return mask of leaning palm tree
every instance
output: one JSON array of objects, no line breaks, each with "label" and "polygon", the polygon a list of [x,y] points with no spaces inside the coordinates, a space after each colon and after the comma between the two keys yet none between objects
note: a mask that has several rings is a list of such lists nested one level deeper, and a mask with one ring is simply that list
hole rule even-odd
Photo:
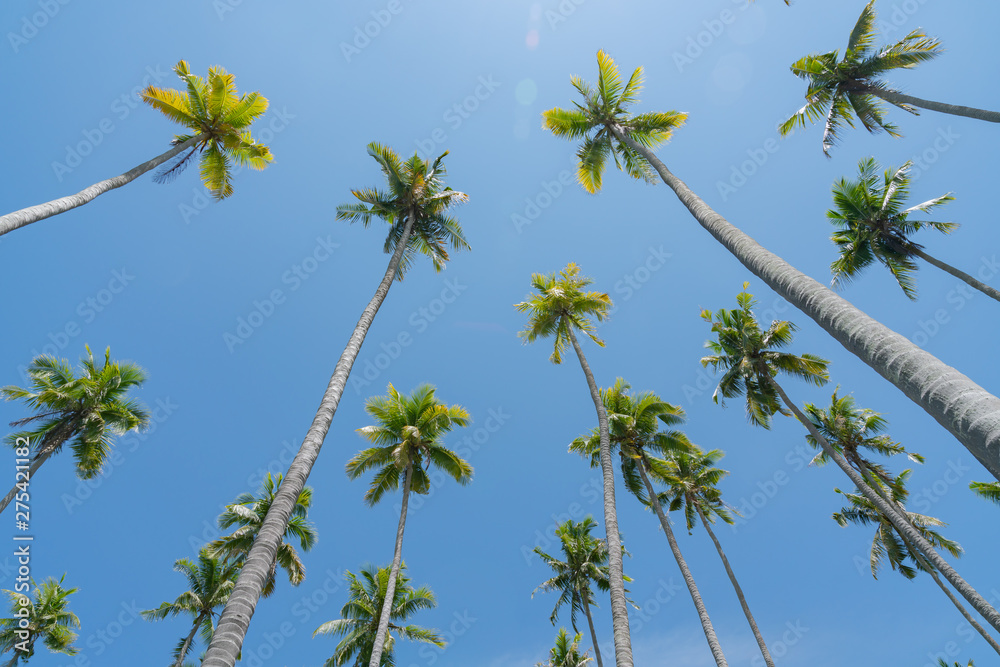
[{"label": "leaning palm tree", "polygon": [[284,477],[284,481],[254,543],[229,602],[223,612],[215,638],[206,655],[204,667],[233,667],[261,592],[299,495],[317,458],[354,363],[369,329],[395,278],[402,279],[405,270],[417,253],[428,255],[439,271],[449,259],[446,244],[458,249],[469,248],[458,221],[447,214],[449,208],[468,199],[467,195],[444,186],[445,171],[442,161],[447,151],[432,162],[423,160],[417,155],[403,162],[393,150],[373,142],[367,152],[378,162],[388,182],[388,192],[370,188],[351,191],[361,203],[338,207],[337,219],[362,223],[366,228],[376,217],[388,223],[389,229],[384,248],[393,254],[374,296],[364,310],[335,368],[318,410],[301,446]]},{"label": "leaning palm tree", "polygon": [[0,653],[14,652],[13,658],[6,663],[6,667],[15,667],[22,658],[26,663],[34,654],[38,638],[50,652],[74,656],[80,651],[72,644],[79,636],[71,630],[82,626],[76,614],[67,609],[68,597],[79,589],[62,588],[65,574],[57,581],[51,577],[47,579],[39,586],[31,579],[30,584],[34,588],[30,597],[20,592],[5,590],[11,604],[12,618],[0,619]]},{"label": "leaning palm tree", "polygon": [[708,310],[702,312],[702,318],[711,323],[711,330],[717,336],[705,345],[716,354],[702,358],[702,365],[725,370],[713,397],[716,401],[741,395],[745,396],[748,420],[753,424],[769,428],[774,414],[794,415],[827,455],[907,540],[921,552],[993,627],[1000,631],[1000,614],[941,557],[932,545],[892,505],[889,501],[867,483],[862,475],[832,446],[811,421],[787,395],[775,378],[779,373],[795,376],[817,385],[827,383],[826,361],[810,354],[796,355],[779,351],[792,343],[795,326],[788,321],[774,321],[767,330],[762,331],[752,311],[756,302],[744,283],[744,291],[737,296],[739,308],[731,310],[721,309],[713,316]]},{"label": "leaning palm tree", "polygon": [[651,166],[704,228],[754,274],[761,278],[770,288],[807,315],[852,353],[897,387],[958,438],[960,442],[1000,481],[1000,400],[974,382],[867,315],[823,285],[796,270],[720,216],[666,168],[652,152],[683,120],[685,115],[672,112],[630,116],[626,108],[637,100],[643,76],[639,67],[624,86],[617,65],[603,52],[598,52],[599,78],[596,90],[576,76],[571,80],[585,101],[572,110],[555,108],[543,113],[545,126],[557,136],[582,140],[579,180],[589,191],[597,190],[608,154],[614,153],[619,164],[634,175],[645,179]]},{"label": "leaning palm tree", "polygon": [[240,566],[238,562],[213,555],[206,547],[200,551],[197,564],[186,558],[175,561],[174,570],[184,575],[190,587],[172,602],[164,602],[157,608],[140,612],[144,620],[155,621],[184,614],[193,617],[191,631],[179,641],[173,653],[174,657],[173,667],[182,667],[186,656],[192,645],[195,635],[199,634],[205,643],[211,641],[215,628],[215,619],[218,607],[224,605],[235,584],[235,579]]},{"label": "leaning palm tree", "polygon": [[[322,624],[312,635],[325,634],[344,637],[336,647],[333,656],[324,663],[324,667],[341,667],[352,663],[354,667],[363,667],[369,664],[376,642],[381,612],[387,599],[391,568],[366,565],[361,570],[359,575],[346,571],[350,597],[341,610],[341,618]],[[405,575],[405,564],[401,564],[391,599],[390,624],[378,667],[392,667],[394,660],[395,636],[412,641],[420,641],[443,649],[446,643],[438,632],[413,625],[398,625],[420,610],[435,608],[436,600],[432,591],[426,586],[415,589],[409,584],[410,578]]]},{"label": "leaning palm tree", "polygon": [[[14,427],[34,422],[32,429],[7,435],[5,442],[16,449],[20,458],[22,450],[29,450],[32,455],[25,479],[34,479],[36,471],[68,441],[73,452],[77,475],[82,479],[90,479],[100,474],[109,456],[114,437],[130,431],[143,429],[149,424],[149,413],[141,403],[127,396],[130,389],[141,385],[146,379],[145,370],[129,361],[110,361],[110,348],[106,349],[104,364],[98,367],[88,345],[86,358],[81,359],[81,373],[76,376],[67,361],[44,355],[37,356],[26,369],[31,388],[7,386],[0,389],[0,394],[7,400],[24,400],[37,414],[12,423]],[[7,507],[20,489],[16,484],[0,503],[0,513]]]},{"label": "leaning palm tree", "polygon": [[[221,529],[237,528],[233,533],[221,537],[209,543],[206,548],[214,556],[232,561],[242,566],[259,533],[264,520],[282,483],[283,476],[279,473],[275,479],[268,473],[256,495],[249,493],[240,494],[232,504],[227,505],[218,518],[218,524]],[[297,586],[305,579],[305,568],[296,549],[287,539],[296,539],[302,551],[308,551],[315,545],[317,538],[316,528],[307,518],[312,496],[312,488],[306,485],[300,493],[285,531],[284,539],[278,547],[275,560],[271,565],[268,578],[260,595],[268,598],[274,591],[276,569],[279,565],[285,570],[292,585]]]},{"label": "leaning palm tree", "polygon": [[976,482],[974,481],[969,484],[971,490],[980,497],[998,504],[1000,504],[1000,483]]},{"label": "leaning palm tree", "polygon": [[837,51],[808,55],[792,64],[792,73],[808,82],[805,105],[779,127],[780,134],[787,135],[795,128],[825,118],[823,149],[826,155],[839,138],[837,133],[844,123],[854,128],[854,117],[872,134],[884,131],[892,136],[900,136],[897,127],[884,119],[883,100],[918,116],[915,107],[993,122],[1000,122],[1000,113],[930,101],[904,94],[890,87],[881,77],[893,69],[910,69],[939,55],[942,51],[940,42],[917,29],[893,44],[874,50],[876,18],[875,0],[871,0],[865,7],[852,31],[842,60]]},{"label": "leaning palm tree", "polygon": [[888,168],[880,178],[878,164],[873,157],[859,161],[859,179],[853,180],[841,179],[834,184],[833,197],[835,208],[828,211],[826,215],[837,228],[831,238],[841,254],[831,265],[834,284],[850,281],[875,260],[887,267],[909,299],[916,299],[916,290],[912,274],[918,268],[913,258],[920,258],[954,276],[990,297],[1000,301],[1000,292],[960,270],[926,253],[921,245],[911,240],[910,235],[926,227],[947,234],[959,227],[957,223],[910,219],[917,211],[925,213],[955,198],[947,194],[904,209],[904,203],[909,193],[909,161],[898,169]]},{"label": "leaning palm tree", "polygon": [[398,489],[402,480],[402,501],[395,541],[394,556],[370,661],[370,667],[379,667],[391,617],[396,579],[401,566],[401,550],[410,493],[427,494],[431,491],[431,482],[427,471],[432,464],[464,486],[472,480],[473,470],[469,464],[443,445],[442,437],[456,427],[465,427],[471,420],[466,410],[458,405],[449,406],[437,400],[434,387],[426,384],[418,387],[408,396],[401,394],[389,383],[387,396],[372,397],[365,403],[366,412],[376,420],[377,424],[358,429],[359,433],[374,446],[358,453],[347,463],[346,472],[352,480],[373,469],[375,475],[364,497],[367,505],[373,506],[379,502],[387,491]]},{"label": "leaning palm tree", "polygon": [[631,667],[633,663],[623,575],[622,549],[615,505],[614,474],[608,437],[608,419],[595,379],[575,334],[575,330],[580,330],[603,348],[604,344],[594,333],[595,327],[590,317],[603,321],[608,315],[612,300],[606,293],[582,291],[593,281],[581,275],[578,265],[571,263],[558,274],[532,274],[532,286],[538,291],[514,306],[518,311],[529,313],[527,328],[518,333],[527,344],[543,337],[554,336],[554,348],[549,360],[559,365],[568,342],[572,344],[584,373],[597,414],[599,426],[599,459],[602,472],[604,515],[609,552],[609,580],[614,640],[617,667]]},{"label": "leaning palm tree", "polygon": [[720,449],[705,452],[698,450],[674,453],[667,459],[666,474],[661,481],[668,485],[668,490],[661,495],[661,501],[669,504],[670,511],[683,511],[689,533],[695,525],[695,516],[699,518],[717,550],[767,666],[774,667],[773,660],[734,573],[718,539],[710,525],[716,517],[729,524],[733,523],[732,515],[722,499],[717,485],[729,472],[714,466],[724,455]]},{"label": "leaning palm tree", "polygon": [[103,193],[122,186],[187,151],[173,164],[153,178],[159,182],[172,180],[198,152],[202,180],[215,199],[220,200],[232,195],[231,170],[233,163],[261,170],[273,159],[266,145],[256,143],[250,134],[249,127],[255,119],[267,110],[268,100],[256,92],[237,96],[233,76],[220,67],[210,67],[207,80],[191,73],[187,63],[182,60],[174,67],[174,71],[186,85],[186,92],[149,86],[142,93],[143,100],[175,122],[190,130],[191,134],[177,135],[172,141],[173,148],[121,175],[97,183],[76,194],[0,216],[0,235],[88,203]]},{"label": "leaning palm tree", "polygon": [[[664,401],[650,391],[633,395],[629,393],[630,385],[619,377],[614,386],[601,392],[602,400],[608,414],[610,449],[618,449],[625,486],[644,505],[652,508],[658,518],[693,602],[711,651],[718,667],[725,667],[727,662],[694,578],[681,552],[669,521],[664,512],[649,477],[659,480],[667,480],[667,464],[665,460],[651,455],[671,456],[677,453],[691,451],[693,446],[682,432],[675,430],[660,432],[660,425],[672,426],[683,422],[685,411]],[[588,438],[579,437],[571,443],[569,450],[591,458],[591,467],[599,465],[599,434],[593,431]]]},{"label": "leaning palm tree", "polygon": [[[578,632],[571,641],[564,628],[560,628],[556,638],[555,646],[550,650],[549,659],[542,663],[536,663],[535,667],[584,667],[593,660],[585,653],[579,654],[579,646],[582,636]],[[598,666],[601,660],[598,656]]]}]

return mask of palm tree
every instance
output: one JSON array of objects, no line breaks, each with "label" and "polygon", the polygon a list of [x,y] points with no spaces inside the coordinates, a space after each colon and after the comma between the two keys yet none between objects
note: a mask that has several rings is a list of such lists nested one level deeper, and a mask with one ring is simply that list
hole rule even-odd
[{"label": "palm tree", "polygon": [[[350,664],[353,656],[353,667],[361,667],[368,664],[375,648],[380,618],[389,585],[391,567],[376,568],[370,564],[361,568],[360,576],[347,571],[346,576],[350,598],[341,610],[342,618],[323,623],[312,635],[327,634],[343,637],[336,648],[333,656],[324,663],[324,667],[339,667]],[[414,625],[401,626],[391,621],[404,621],[420,609],[433,609],[436,605],[436,599],[432,591],[426,586],[415,589],[409,584],[410,580],[405,574],[405,565],[401,562],[392,596],[389,631],[384,642],[385,647],[380,659],[379,667],[391,667],[394,663],[393,655],[395,640],[394,634],[404,639],[423,642],[442,648],[447,644],[437,632]]]},{"label": "palm tree", "polygon": [[[578,650],[582,635],[577,633],[571,641],[564,628],[560,628],[556,638],[555,646],[550,651],[549,660],[543,663],[536,663],[536,667],[584,667],[593,660],[585,653],[581,655]],[[598,665],[601,665],[600,660],[598,656]],[[599,657],[599,650],[595,649]]]},{"label": "palm tree", "polygon": [[[39,586],[31,579],[31,585],[34,589],[30,598],[22,593],[9,590],[4,591],[10,600],[13,617],[0,619],[0,652],[14,651],[14,657],[6,663],[6,667],[15,667],[22,658],[26,663],[34,654],[36,641],[40,638],[50,652],[74,656],[80,651],[72,644],[79,636],[71,630],[82,626],[76,614],[67,609],[69,595],[78,592],[76,588],[68,589],[62,588],[65,573],[58,582],[51,576]],[[27,620],[27,626],[22,624]]]},{"label": "palm tree", "polygon": [[[1000,655],[1000,645],[972,616],[939,578],[934,568],[907,539],[899,534],[887,518],[863,495],[847,493],[835,489],[849,500],[849,505],[831,516],[840,526],[845,527],[850,523],[866,526],[875,524],[876,532],[871,545],[870,564],[873,577],[877,579],[877,573],[886,559],[892,568],[908,579],[914,579],[919,571],[926,571],[968,622],[974,627],[996,652]],[[955,542],[943,537],[933,528],[945,525],[942,521],[933,517],[906,511],[904,505],[908,492],[904,487],[911,471],[905,470],[886,484],[876,481],[875,485],[892,504],[925,539],[936,547],[943,548],[956,558],[962,554],[962,548]],[[914,564],[907,565],[908,560]]]},{"label": "palm tree", "polygon": [[844,471],[855,485],[911,544],[915,545],[923,554],[993,627],[1000,630],[1000,614],[945,561],[928,541],[879,493],[870,486],[863,478],[827,440],[810,420],[787,395],[775,378],[778,373],[790,374],[820,386],[827,381],[826,361],[809,354],[798,356],[778,351],[792,342],[795,326],[786,321],[774,321],[766,331],[761,331],[752,310],[756,300],[746,290],[749,283],[744,283],[744,291],[737,296],[739,308],[732,310],[721,309],[714,316],[706,309],[701,316],[711,324],[716,339],[705,343],[716,354],[702,358],[702,364],[725,370],[714,395],[715,401],[745,394],[747,415],[751,423],[769,428],[773,414],[794,414],[831,460]]},{"label": "palm tree", "polygon": [[695,515],[699,518],[717,550],[767,666],[774,667],[774,663],[761,633],[747,603],[743,592],[717,537],[710,526],[716,517],[729,524],[734,523],[731,514],[722,499],[717,485],[729,472],[714,466],[725,454],[720,450],[716,449],[708,452],[699,451],[674,453],[667,460],[667,476],[662,480],[670,487],[661,496],[660,500],[669,504],[669,511],[683,510],[689,535],[695,523]]},{"label": "palm tree", "polygon": [[[679,566],[702,625],[703,631],[717,665],[725,667],[727,662],[696,584],[649,478],[650,474],[659,481],[667,479],[667,464],[664,459],[648,455],[652,452],[667,456],[691,450],[693,446],[684,434],[678,431],[659,432],[660,424],[671,426],[684,422],[684,410],[664,401],[651,392],[629,395],[630,385],[619,377],[614,386],[601,392],[602,401],[607,411],[610,428],[610,448],[618,448],[626,488],[644,505],[652,507],[659,520],[673,555]],[[592,468],[599,463],[598,434],[593,432],[589,438],[578,437],[570,446],[570,450],[590,457]]]},{"label": "palm tree", "polygon": [[[544,592],[557,591],[560,595],[550,617],[551,624],[555,625],[558,618],[559,609],[565,604],[570,604],[572,628],[577,633],[576,614],[581,611],[585,614],[591,635],[598,667],[602,667],[603,663],[590,608],[596,605],[591,587],[591,582],[602,592],[609,592],[608,548],[605,541],[592,536],[591,532],[598,524],[588,515],[581,523],[568,520],[557,527],[555,533],[565,557],[565,562],[546,553],[537,546],[533,550],[556,574],[538,586],[532,594],[540,590]],[[623,575],[624,580],[631,580],[627,575]]]},{"label": "palm tree", "polygon": [[780,134],[787,135],[795,128],[825,118],[823,151],[829,158],[829,149],[839,140],[837,133],[844,123],[852,127],[855,116],[870,133],[886,132],[892,136],[900,136],[897,126],[884,120],[882,99],[917,116],[916,107],[993,122],[1000,122],[1000,113],[930,101],[907,95],[891,88],[880,77],[895,68],[910,69],[942,53],[940,41],[927,36],[918,29],[911,32],[896,43],[874,50],[876,14],[874,8],[875,0],[871,0],[865,7],[851,33],[843,59],[837,51],[808,55],[792,64],[791,73],[809,82],[805,96],[807,103],[779,127]]},{"label": "palm tree", "polygon": [[445,171],[442,161],[447,151],[431,163],[415,155],[404,163],[392,149],[372,142],[367,151],[380,165],[390,188],[385,192],[371,188],[351,191],[361,203],[338,207],[337,219],[360,222],[366,227],[377,217],[390,225],[384,249],[392,254],[387,269],[373,297],[364,310],[335,368],[318,410],[301,446],[293,460],[243,567],[235,589],[221,616],[215,639],[207,652],[204,667],[233,667],[254,610],[299,495],[317,458],[354,363],[369,329],[395,278],[402,279],[404,271],[416,253],[427,254],[439,271],[448,259],[446,244],[458,249],[469,248],[459,223],[446,213],[449,208],[468,199],[467,195],[444,186]]},{"label": "palm tree", "polygon": [[[617,66],[606,54],[598,52],[599,80],[596,91],[575,76],[572,81],[586,99],[574,111],[555,108],[544,113],[545,126],[556,135],[571,139],[582,138],[580,180],[584,187],[599,183],[607,152],[643,158],[660,176],[703,227],[755,275],[791,304],[800,309],[845,347],[898,388],[959,439],[959,441],[1000,481],[1000,400],[963,375],[873,319],[823,285],[796,270],[720,216],[665,167],[652,151],[685,117],[675,112],[629,117],[624,109],[637,99],[642,79],[640,67],[623,87]],[[629,170],[641,176],[645,172],[633,162]]]},{"label": "palm tree", "polygon": [[197,564],[186,558],[175,561],[174,570],[184,575],[188,582],[189,589],[181,594],[172,602],[164,602],[157,608],[140,612],[143,618],[149,621],[156,621],[186,613],[194,619],[189,634],[180,640],[174,651],[173,667],[181,667],[194,639],[195,634],[199,632],[204,643],[210,642],[215,629],[216,609],[225,604],[235,584],[235,580],[240,564],[236,561],[214,555],[207,547],[200,551]]},{"label": "palm tree", "polygon": [[[149,422],[149,413],[141,403],[126,396],[129,390],[142,384],[146,380],[145,370],[130,361],[110,361],[110,348],[107,348],[103,367],[96,366],[91,349],[87,346],[87,357],[81,359],[80,376],[75,375],[67,360],[41,355],[33,359],[27,370],[31,387],[26,389],[12,385],[0,388],[0,394],[7,400],[22,400],[36,411],[35,415],[13,422],[12,427],[36,421],[33,429],[8,435],[4,441],[16,449],[19,463],[28,464],[28,454],[33,452],[25,478],[20,472],[18,479],[32,480],[40,466],[69,442],[74,455],[77,475],[82,479],[90,479],[100,474],[109,455],[114,436],[145,428]],[[22,483],[14,487],[0,503],[0,513],[7,507],[19,490],[24,491]]]},{"label": "palm tree", "polygon": [[977,495],[987,500],[1000,504],[1000,483],[976,482],[974,481],[970,483],[970,489]]},{"label": "palm tree", "polygon": [[[239,526],[233,533],[219,538],[208,544],[207,548],[213,556],[230,560],[242,566],[259,533],[264,520],[272,504],[283,479],[280,472],[275,479],[268,473],[256,495],[249,493],[240,494],[232,504],[227,505],[218,518],[218,526],[223,529]],[[302,489],[293,508],[292,515],[286,527],[284,537],[298,540],[301,550],[308,551],[315,545],[317,538],[316,527],[306,519],[311,504],[312,488],[307,486]],[[297,586],[305,579],[305,569],[295,548],[291,543],[283,540],[277,549],[276,558],[271,565],[268,578],[261,592],[262,597],[269,597],[274,591],[276,569],[279,564],[286,572],[291,584]]]},{"label": "palm tree", "polygon": [[177,135],[172,141],[173,148],[123,174],[97,183],[76,194],[0,216],[0,235],[88,203],[101,194],[124,185],[186,151],[186,155],[153,179],[160,183],[171,180],[183,169],[194,154],[200,152],[200,166],[201,178],[216,200],[220,200],[233,194],[230,171],[233,163],[261,170],[273,159],[268,147],[255,142],[248,128],[268,107],[268,100],[256,92],[237,96],[233,76],[220,67],[210,67],[207,80],[191,74],[187,63],[181,59],[173,69],[186,85],[186,92],[149,86],[143,91],[142,99],[170,119],[189,129],[193,134]]},{"label": "palm tree", "polygon": [[594,342],[603,347],[604,343],[594,334],[595,326],[589,318],[593,316],[599,321],[606,319],[612,301],[606,293],[582,291],[593,280],[579,275],[581,269],[572,262],[558,274],[532,274],[532,286],[539,292],[528,296],[528,300],[514,305],[518,311],[529,313],[527,328],[517,334],[527,343],[533,342],[539,338],[551,336],[555,338],[551,362],[560,364],[568,341],[572,344],[584,373],[597,414],[599,426],[599,459],[602,472],[604,515],[609,552],[609,580],[614,641],[617,667],[632,667],[633,663],[623,575],[622,549],[615,505],[614,474],[608,435],[608,419],[596,382],[575,334],[577,329],[589,336]]},{"label": "palm tree", "polygon": [[872,157],[859,162],[859,178],[855,181],[841,179],[834,184],[833,193],[835,209],[827,211],[827,216],[837,228],[831,238],[841,254],[831,266],[834,284],[851,280],[875,260],[887,267],[909,299],[916,299],[916,290],[911,273],[918,269],[913,259],[918,257],[956,277],[994,299],[1000,300],[1000,292],[956,268],[926,253],[922,246],[908,238],[915,232],[927,227],[948,234],[958,227],[957,223],[907,219],[917,211],[926,213],[938,206],[955,199],[949,193],[906,209],[902,208],[909,193],[909,161],[899,168],[885,170],[883,179],[879,177],[879,165]]},{"label": "palm tree", "polygon": [[469,464],[443,445],[442,437],[456,426],[465,427],[471,420],[467,411],[459,405],[448,406],[436,399],[434,386],[426,384],[419,386],[408,397],[401,394],[389,383],[387,396],[370,397],[364,407],[378,424],[357,429],[362,436],[375,446],[361,451],[347,463],[346,472],[352,480],[371,470],[377,471],[364,497],[368,507],[377,504],[387,491],[399,489],[402,474],[403,495],[395,543],[394,556],[369,667],[379,667],[391,617],[396,580],[401,564],[401,549],[410,492],[427,495],[431,489],[427,471],[432,464],[464,486],[472,480],[473,470]]}]

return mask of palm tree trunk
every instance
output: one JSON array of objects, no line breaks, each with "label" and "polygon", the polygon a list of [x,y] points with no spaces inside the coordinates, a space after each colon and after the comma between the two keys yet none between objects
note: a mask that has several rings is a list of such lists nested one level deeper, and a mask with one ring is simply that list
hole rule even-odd
[{"label": "palm tree trunk", "polygon": [[590,632],[595,652],[595,656],[597,667],[603,667],[601,652],[597,639],[594,625],[590,608],[589,600],[588,603],[584,605],[584,609],[588,622]]},{"label": "palm tree trunk", "polygon": [[[1000,655],[1000,646],[997,642],[972,616],[942,581],[941,581],[933,567],[928,564],[928,572],[935,582],[956,607],[971,626],[977,630],[977,631],[995,651]],[[919,560],[923,561],[922,556]]]},{"label": "palm tree trunk", "polygon": [[1000,291],[974,278],[970,275],[944,262],[937,259],[911,244],[906,250],[923,259],[927,262],[959,279],[995,300],[1000,301]]},{"label": "palm tree trunk", "polygon": [[616,663],[616,667],[633,667],[633,662],[623,574],[623,559],[621,542],[617,519],[614,486],[614,470],[610,452],[609,426],[606,410],[592,372],[570,324],[567,328],[569,332],[569,336],[586,378],[597,413],[599,423],[600,455],[603,483],[604,516],[609,554],[609,581]]},{"label": "palm tree trunk", "polygon": [[205,616],[204,612],[199,614],[194,623],[191,631],[185,640],[181,648],[178,658],[172,667],[183,667],[184,659],[190,647],[194,637],[202,621],[204,620]]},{"label": "palm tree trunk", "polygon": [[772,377],[768,376],[769,381],[779,394],[784,402],[819,444],[825,453],[847,474],[864,496],[870,500],[882,515],[886,517],[901,536],[916,546],[937,570],[941,572],[952,585],[994,629],[1000,631],[1000,614],[940,556],[931,544],[877,492],[873,490],[850,464],[829,443],[819,432],[813,424],[789,398],[783,389]]},{"label": "palm tree trunk", "polygon": [[1000,112],[992,111],[925,100],[896,91],[867,88],[864,91],[897,105],[904,104],[948,114],[967,117],[990,122],[1000,123]]},{"label": "palm tree trunk", "polygon": [[965,376],[867,315],[820,283],[801,273],[720,216],[667,169],[652,152],[636,143],[617,126],[610,126],[616,137],[646,159],[701,225],[751,271],[781,296],[810,317],[847,349],[892,383],[959,439],[996,479],[1000,482],[1000,400]]},{"label": "palm tree trunk", "polygon": [[363,312],[334,371],[318,410],[301,446],[284,477],[237,579],[236,584],[219,619],[218,625],[201,667],[234,667],[271,564],[275,559],[294,506],[316,460],[337,408],[351,370],[367,333],[395,278],[403,252],[408,242],[416,214],[411,211],[385,273],[373,297]]},{"label": "palm tree trunk", "polygon": [[401,563],[401,550],[408,505],[408,496],[410,491],[412,471],[412,462],[407,465],[404,475],[404,484],[402,502],[394,550],[394,556],[388,580],[377,631],[370,660],[369,667],[379,667],[384,645],[387,639],[390,618],[396,583]]},{"label": "palm tree trunk", "polygon": [[641,460],[637,466],[650,498],[651,503],[667,538],[672,552],[678,564],[697,611],[709,646],[718,667],[728,667],[726,660],[704,604],[692,575],[682,555],[668,520],[664,514],[655,491],[652,486],[645,471],[645,460]]},{"label": "palm tree trunk", "polygon": [[[73,420],[57,427],[50,433],[50,437],[44,438],[42,446],[36,454],[28,470],[28,484],[33,479],[36,472],[45,461],[58,451],[75,430],[79,420]],[[16,484],[0,503],[0,513],[2,513],[15,497],[20,490]]]},{"label": "palm tree trunk", "polygon": [[75,194],[0,216],[0,236],[24,226],[67,211],[90,202],[98,196],[113,189],[123,186],[174,157],[183,151],[194,146],[203,137],[199,134],[179,144],[155,158],[144,163],[121,175],[97,183]]},{"label": "palm tree trunk", "polygon": [[721,558],[729,578],[734,588],[744,613],[750,625],[767,667],[774,667],[773,660],[746,601],[742,590],[732,570],[728,560],[720,544],[700,506],[696,505],[698,513],[705,528],[712,540]]}]

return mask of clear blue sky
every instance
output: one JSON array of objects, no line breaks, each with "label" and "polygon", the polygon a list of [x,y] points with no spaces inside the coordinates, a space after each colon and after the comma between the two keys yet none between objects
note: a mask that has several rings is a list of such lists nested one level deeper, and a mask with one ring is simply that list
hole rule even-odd
[{"label": "clear blue sky", "polygon": [[[955,192],[940,216],[963,224],[953,236],[918,236],[932,254],[998,282],[994,195],[995,127],[927,112],[918,117],[891,110],[904,139],[850,132],[827,160],[815,125],[779,141],[775,125],[802,105],[804,86],[787,67],[806,53],[842,49],[864,3],[707,0],[699,3],[599,0],[288,3],[230,0],[148,3],[4,2],[0,78],[7,98],[2,212],[63,196],[166,151],[176,127],[134,97],[143,85],[179,86],[170,68],[184,58],[198,74],[217,64],[235,74],[239,91],[259,90],[272,104],[254,132],[276,155],[267,171],[237,173],[233,198],[209,204],[194,167],[166,186],[147,176],[78,209],[0,239],[3,302],[0,384],[24,384],[20,371],[38,351],[54,352],[76,363],[85,345],[144,365],[150,379],[137,395],[157,412],[156,430],[119,441],[117,461],[91,490],[74,477],[68,452],[48,462],[33,482],[34,576],[65,576],[83,626],[78,646],[93,665],[165,664],[188,620],[146,623],[130,613],[177,597],[185,582],[171,565],[217,535],[215,517],[241,492],[256,490],[263,470],[280,471],[303,437],[344,344],[384,270],[383,231],[333,221],[352,188],[380,185],[381,174],[364,148],[371,141],[432,157],[447,149],[448,183],[471,198],[456,212],[472,246],[438,275],[423,261],[390,294],[369,335],[311,478],[319,543],[304,556],[308,579],[296,589],[280,578],[275,596],[260,603],[245,642],[243,665],[322,665],[336,641],[310,633],[337,614],[346,597],[341,571],[391,561],[398,498],[370,510],[361,501],[367,483],[347,480],[343,464],[364,444],[353,430],[370,423],[362,408],[367,396],[433,382],[441,399],[467,407],[476,423],[449,440],[477,470],[471,486],[444,485],[413,505],[402,552],[414,582],[434,589],[439,606],[414,620],[449,634],[444,652],[399,643],[398,666],[528,666],[544,659],[557,631],[547,621],[555,598],[529,594],[549,573],[529,550],[548,543],[556,519],[601,516],[596,471],[565,451],[570,440],[594,427],[594,410],[577,363],[549,364],[550,343],[522,346],[516,334],[525,321],[511,306],[528,295],[531,272],[555,272],[573,260],[617,303],[613,318],[599,330],[607,347],[583,346],[601,386],[621,377],[686,409],[691,440],[726,452],[723,496],[747,515],[737,528],[718,530],[763,631],[780,665],[926,665],[942,651],[994,665],[982,640],[958,629],[962,619],[928,578],[910,582],[888,570],[876,582],[867,571],[868,529],[838,527],[829,516],[841,506],[833,487],[850,485],[836,468],[805,468],[803,429],[781,418],[770,433],[748,426],[739,401],[724,409],[711,402],[713,377],[698,364],[709,332],[698,310],[732,307],[743,280],[759,296],[761,319],[790,319],[801,327],[793,350],[828,357],[833,381],[826,389],[786,384],[795,399],[826,405],[835,385],[889,418],[892,436],[928,458],[913,474],[911,507],[947,520],[946,534],[967,548],[957,567],[988,599],[1000,597],[996,557],[998,508],[972,497],[966,486],[989,476],[951,435],[801,314],[780,301],[700,228],[665,187],[639,184],[612,169],[599,196],[586,195],[572,180],[574,146],[541,130],[541,111],[573,100],[570,75],[596,80],[596,51],[605,48],[626,72],[644,65],[647,83],[637,110],[685,110],[691,119],[659,153],[673,170],[723,215],[803,271],[826,283],[834,254],[825,217],[832,183],[872,154],[884,165],[931,157],[912,187],[913,202]],[[993,353],[998,304],[956,291],[957,281],[928,266],[918,273],[920,300],[910,303],[886,273],[875,267],[842,293],[859,307],[997,393],[1000,368]],[[981,56],[1000,17],[995,4],[879,0],[882,33],[893,41],[918,26],[944,41],[946,54],[890,81],[916,96],[987,108],[1000,108],[997,61]],[[619,487],[618,504],[633,598],[645,609],[631,616],[636,663],[697,667],[712,663],[695,614],[657,522]],[[757,665],[755,644],[706,534],[678,534],[731,665]],[[226,343],[243,318],[259,324],[243,343]],[[35,667],[83,664],[39,650]],[[596,611],[601,639],[610,640],[609,604]],[[21,405],[2,404],[0,423],[26,416]],[[0,558],[0,588],[13,587],[9,556]]]}]

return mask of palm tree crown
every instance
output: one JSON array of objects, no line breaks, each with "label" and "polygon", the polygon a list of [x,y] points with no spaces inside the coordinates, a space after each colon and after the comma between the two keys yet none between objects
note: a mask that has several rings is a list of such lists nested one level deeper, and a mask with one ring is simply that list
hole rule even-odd
[{"label": "palm tree crown", "polygon": [[[73,656],[80,650],[72,644],[79,636],[71,630],[82,626],[77,615],[67,609],[69,595],[77,592],[77,588],[67,589],[62,587],[65,575],[57,581],[50,576],[39,586],[31,579],[34,589],[30,598],[22,593],[9,590],[4,591],[10,600],[13,617],[0,619],[0,652],[14,651],[14,658],[6,664],[13,667],[21,658],[26,662],[34,655],[36,642],[40,637],[48,651]],[[23,609],[28,609],[27,617],[23,616]],[[27,627],[21,624],[27,619]],[[23,633],[27,630],[27,638]]]},{"label": "palm tree crown", "polygon": [[588,606],[598,606],[594,600],[591,584],[596,585],[599,591],[609,592],[609,555],[606,542],[590,534],[597,524],[592,517],[588,516],[579,522],[568,520],[557,527],[555,532],[565,559],[561,560],[544,552],[539,546],[533,550],[556,574],[538,586],[533,593],[555,591],[560,594],[549,620],[555,625],[560,608],[566,604],[570,605],[572,628],[577,631],[577,613],[587,613]]},{"label": "palm tree crown", "polygon": [[584,667],[594,660],[585,653],[580,654],[579,647],[582,635],[578,633],[571,640],[564,628],[560,628],[556,638],[555,646],[550,650],[549,659],[542,663],[536,663],[536,667]]},{"label": "palm tree crown", "polygon": [[662,502],[669,504],[669,511],[683,510],[689,534],[695,524],[700,510],[709,522],[716,517],[729,524],[733,523],[731,509],[721,500],[721,492],[717,487],[718,483],[730,473],[715,466],[724,455],[722,450],[716,449],[705,452],[693,446],[692,452],[676,452],[667,459],[667,475],[662,479],[668,486],[668,490],[660,494]]}]

